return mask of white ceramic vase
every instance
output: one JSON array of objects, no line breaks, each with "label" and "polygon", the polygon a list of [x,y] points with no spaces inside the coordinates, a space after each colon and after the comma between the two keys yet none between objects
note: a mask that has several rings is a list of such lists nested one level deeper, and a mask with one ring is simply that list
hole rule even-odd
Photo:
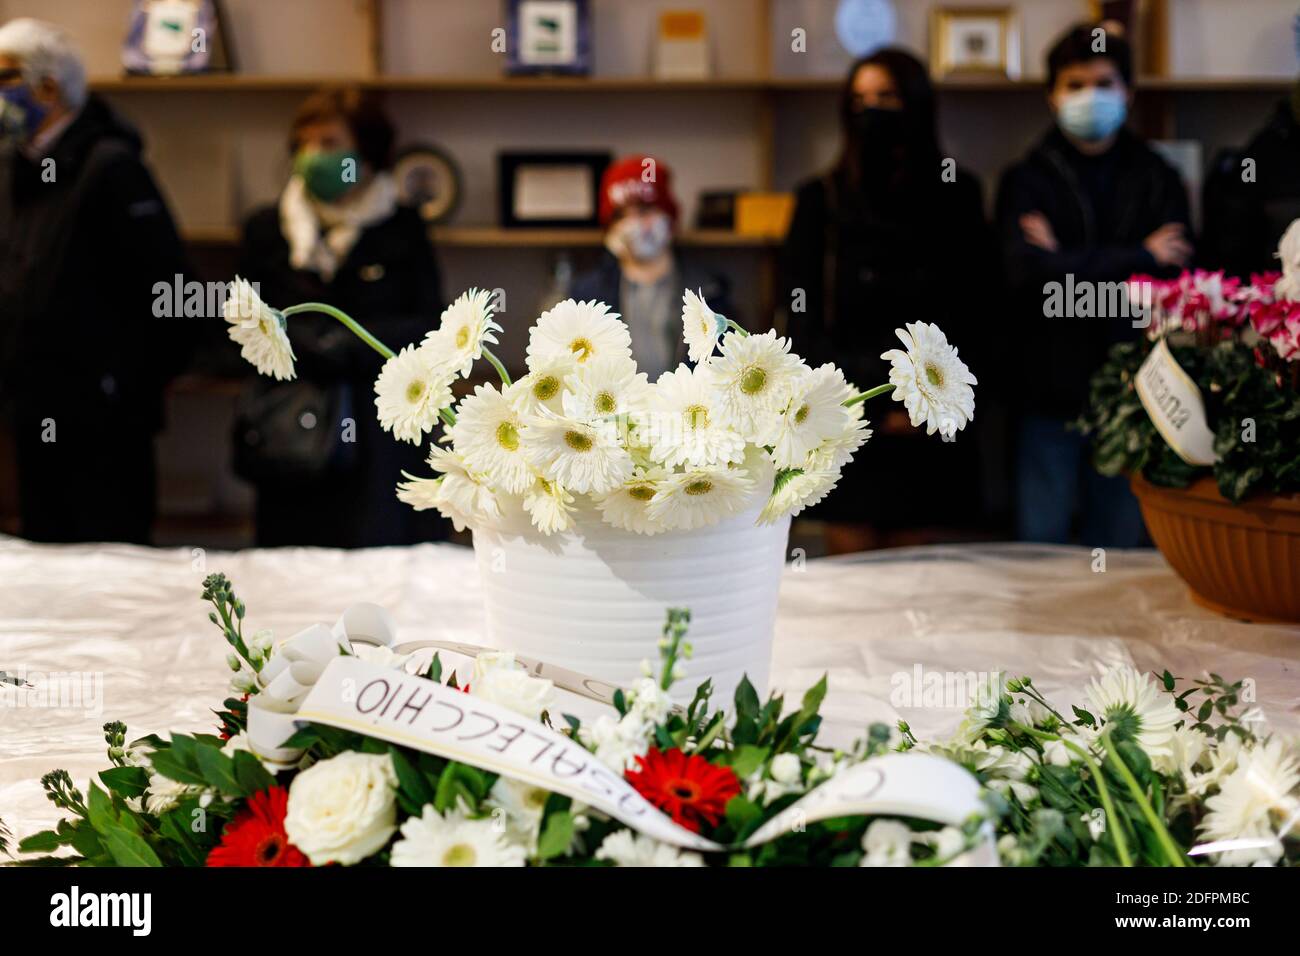
[{"label": "white ceramic vase", "polygon": [[486,603],[489,645],[628,687],[642,676],[641,661],[658,662],[658,643],[669,607],[689,607],[692,617],[688,638],[695,651],[673,696],[687,701],[706,678],[713,679],[715,706],[728,704],[743,674],[763,696],[767,691],[777,602],[790,524],[789,517],[769,527],[755,524],[758,508],[710,527],[645,536],[612,528],[589,503],[581,500],[574,532],[546,537],[535,531],[524,514],[473,531],[473,541]]}]

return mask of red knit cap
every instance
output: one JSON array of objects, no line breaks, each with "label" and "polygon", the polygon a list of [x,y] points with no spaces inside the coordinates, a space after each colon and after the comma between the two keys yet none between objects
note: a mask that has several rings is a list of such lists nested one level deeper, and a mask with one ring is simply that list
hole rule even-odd
[{"label": "red knit cap", "polygon": [[648,156],[634,155],[615,160],[606,170],[602,178],[600,193],[599,218],[602,225],[608,225],[617,211],[633,203],[639,203],[657,207],[665,212],[675,223],[678,216],[678,207],[671,189],[671,171],[665,164]]}]

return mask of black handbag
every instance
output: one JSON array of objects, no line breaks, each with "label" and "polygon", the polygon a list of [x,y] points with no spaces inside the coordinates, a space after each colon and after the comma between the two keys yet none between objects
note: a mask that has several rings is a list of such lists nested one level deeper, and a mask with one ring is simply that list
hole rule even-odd
[{"label": "black handbag", "polygon": [[300,380],[295,382],[278,384],[258,382],[240,398],[234,425],[234,471],[241,477],[257,485],[286,485],[341,477],[356,470],[359,460],[355,431],[353,388],[348,382],[323,386]]}]

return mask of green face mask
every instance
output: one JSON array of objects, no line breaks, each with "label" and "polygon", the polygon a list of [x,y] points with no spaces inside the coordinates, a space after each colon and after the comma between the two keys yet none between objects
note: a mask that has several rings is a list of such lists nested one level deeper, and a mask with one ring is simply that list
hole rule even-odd
[{"label": "green face mask", "polygon": [[334,202],[351,190],[359,182],[361,159],[355,151],[338,150],[327,152],[300,153],[294,161],[294,172],[303,179],[308,192],[321,202]]}]

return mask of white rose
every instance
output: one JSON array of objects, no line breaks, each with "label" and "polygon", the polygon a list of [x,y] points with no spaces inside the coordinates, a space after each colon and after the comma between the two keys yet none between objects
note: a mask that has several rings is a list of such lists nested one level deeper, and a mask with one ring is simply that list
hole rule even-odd
[{"label": "white rose", "polygon": [[790,753],[782,753],[773,758],[771,762],[770,771],[772,779],[784,785],[792,785],[800,781],[801,773],[801,764],[797,755]]},{"label": "white rose", "polygon": [[911,851],[912,835],[910,830],[906,825],[894,820],[878,819],[871,823],[862,839],[864,854],[858,865],[872,867],[911,866]]},{"label": "white rose", "polygon": [[1289,276],[1300,272],[1300,218],[1291,223],[1280,240],[1277,254],[1279,259],[1282,272]]},{"label": "white rose", "polygon": [[525,717],[535,720],[551,705],[553,694],[553,682],[547,679],[534,678],[519,666],[491,668],[472,679],[470,689],[471,695],[507,708]]},{"label": "white rose", "polygon": [[317,866],[333,862],[349,866],[379,851],[388,841],[396,829],[395,789],[397,781],[389,756],[349,751],[321,762],[300,773],[291,783],[284,826],[290,840]]},{"label": "white rose", "polygon": [[475,659],[473,666],[471,678],[471,686],[489,672],[498,669],[514,670],[521,666],[517,664],[514,653],[506,651],[486,651],[480,653]]}]

